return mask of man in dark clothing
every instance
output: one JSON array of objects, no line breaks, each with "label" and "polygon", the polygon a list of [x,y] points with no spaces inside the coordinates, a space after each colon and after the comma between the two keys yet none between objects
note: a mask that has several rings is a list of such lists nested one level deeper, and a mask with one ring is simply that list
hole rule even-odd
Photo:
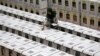
[{"label": "man in dark clothing", "polygon": [[[53,23],[58,23],[56,21],[58,20],[54,18],[56,17],[56,11],[54,11],[50,8],[48,8],[47,11],[47,15],[46,16],[47,20],[46,21],[46,25],[47,27],[51,27]],[[43,28],[44,30],[44,27]]]},{"label": "man in dark clothing", "polygon": [[46,18],[47,16],[47,21],[51,21],[49,22],[54,23],[54,19],[56,16],[56,11],[54,11],[50,8],[49,7],[47,11],[47,15]]}]

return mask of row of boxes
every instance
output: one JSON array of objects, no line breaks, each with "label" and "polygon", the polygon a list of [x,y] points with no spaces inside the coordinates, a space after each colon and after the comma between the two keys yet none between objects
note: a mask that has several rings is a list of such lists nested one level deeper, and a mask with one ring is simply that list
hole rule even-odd
[{"label": "row of boxes", "polygon": [[47,0],[12,0],[14,1],[8,0],[1,0],[0,2],[4,2],[5,5],[7,3],[9,6],[10,4],[18,6],[19,4],[19,6],[22,5],[24,7],[31,8],[29,6],[33,7],[34,8],[41,9],[39,10],[44,9],[48,8],[47,7]]},{"label": "row of boxes", "polygon": [[27,39],[23,37],[19,36],[18,35],[3,31],[0,30],[0,56],[63,56],[61,55],[66,56],[74,56],[69,54],[68,54],[62,51],[60,51],[54,48],[50,47],[47,46],[34,41]]},{"label": "row of boxes", "polygon": [[[53,2],[54,0],[50,0],[52,1],[49,1],[51,9],[52,8],[58,10],[59,9],[63,10],[76,12],[79,13],[79,4],[80,0],[55,0],[55,3]],[[73,7],[73,3],[75,6],[76,7]],[[75,1],[75,5],[74,3]]]},{"label": "row of boxes", "polygon": [[85,38],[93,40],[99,42],[100,40],[99,41],[100,37],[99,39],[100,33],[100,31],[99,31],[89,28],[82,26],[81,26],[71,23],[60,21],[59,22],[59,29],[62,30],[63,28],[63,31],[70,32],[68,33],[74,34],[78,36],[85,37]]},{"label": "row of boxes", "polygon": [[[100,32],[96,30],[91,29],[86,27],[81,26],[71,23],[60,21],[58,21],[58,29],[63,31],[68,32],[72,34],[73,34],[84,37],[88,39],[94,40],[98,42],[100,42],[100,38],[99,35],[100,37]],[[39,16],[35,14],[33,14],[26,12],[14,9],[0,5],[0,7],[3,7],[1,8],[0,8],[0,12],[4,14],[18,18],[20,18],[20,19],[32,22],[41,24],[46,21],[46,18],[42,16]],[[6,9],[7,9],[7,10],[6,11]],[[20,13],[17,13],[18,12]],[[15,15],[16,15],[16,16],[15,17]]]},{"label": "row of boxes", "polygon": [[[54,0],[50,0],[52,1],[49,1],[51,5],[52,8],[57,10],[62,9],[62,11],[67,10],[65,11],[70,11],[78,13],[85,13],[89,15],[93,15],[98,16],[96,15],[100,16],[97,14],[100,14],[99,9],[100,11],[100,3],[99,5],[100,1],[98,0],[62,0],[60,1],[62,2],[58,2],[61,0],[56,0],[55,1],[55,3],[53,3]],[[94,9],[93,10],[93,11],[90,10]],[[60,3],[62,4],[59,4]],[[67,5],[66,6],[66,4],[67,4]],[[74,6],[76,7],[73,7]]]},{"label": "row of boxes", "polygon": [[[46,1],[42,0],[44,1],[40,0],[26,0],[26,2],[23,0],[19,1],[11,0],[12,1],[6,0],[2,0],[1,3],[2,4],[6,6],[7,6],[7,3],[10,7],[12,6],[14,8],[18,7],[18,9],[22,8],[20,9],[28,12],[32,12],[33,14],[33,10],[36,14],[39,14],[45,16],[46,16],[47,10],[47,6],[48,8],[47,4],[50,5],[48,6],[52,8],[56,11],[57,15],[56,18],[60,19],[61,20],[69,22],[80,25],[91,28],[98,30],[100,30],[100,16],[99,18],[100,14],[100,9],[99,0],[47,0],[49,1],[45,0]],[[37,4],[34,2],[38,1],[39,3],[39,5],[35,5]],[[83,22],[84,18],[85,16],[86,18],[85,22]],[[67,17],[68,16],[71,18],[69,20]],[[69,12],[68,14],[70,15],[66,15],[67,13],[68,12]],[[91,19],[93,20],[91,24]],[[31,4],[30,1],[33,1]],[[75,18],[73,17],[76,16]],[[17,5],[14,5],[15,4]]]},{"label": "row of boxes", "polygon": [[[0,20],[0,24],[2,28],[1,30],[2,30],[14,33],[14,34],[18,34],[19,35],[35,41],[39,42],[44,44],[55,48],[63,51],[74,55],[77,56],[87,56],[87,55],[89,56],[98,55],[95,53],[99,52],[100,52],[100,49],[98,47],[94,48],[92,48],[98,45],[100,45],[99,43],[94,41],[90,40],[80,37],[78,37],[78,36],[63,32],[58,30],[53,29],[49,28],[51,29],[46,29],[43,31],[41,30],[42,26],[43,25],[40,25],[26,21],[22,20],[16,18],[1,14],[0,18],[3,18],[1,19]],[[12,30],[13,28],[14,32]],[[89,51],[92,50],[94,51]],[[88,50],[86,49],[90,49]],[[99,55],[100,53],[98,54]]]},{"label": "row of boxes", "polygon": [[22,19],[29,20],[34,22],[34,21],[38,23],[41,22],[45,21],[45,18],[47,17],[42,16],[38,16],[38,15],[27,12],[15,9],[1,5],[0,6],[1,7],[3,8],[0,8],[0,12],[3,13],[4,10],[4,14],[8,14],[7,15],[16,17]]},{"label": "row of boxes", "polygon": [[0,0],[0,2],[3,6],[4,5],[18,9],[26,11],[33,13],[39,14],[45,16],[47,12],[47,0]]},{"label": "row of boxes", "polygon": [[[51,5],[51,6],[57,13],[57,14],[56,18],[60,19],[60,20],[69,22],[80,25],[94,29],[99,30],[100,30],[100,16],[99,18],[100,14],[100,1],[98,0],[60,0],[62,1],[58,0],[52,0],[50,1],[49,1]],[[70,19],[66,18],[66,16],[69,16],[65,14],[67,14],[67,12],[69,12],[68,15],[69,13]],[[75,18],[74,19],[72,14],[76,15],[77,16],[76,19],[78,20],[74,20]],[[85,20],[86,23],[83,22],[83,17],[86,17],[86,22]],[[94,22],[91,26],[91,18]],[[54,1],[56,2],[54,3],[53,1]],[[61,16],[60,14],[61,12]],[[59,4],[60,3],[62,4]]]},{"label": "row of boxes", "polygon": [[100,14],[99,9],[100,11],[100,1],[98,0],[83,0],[79,1],[81,2],[81,13],[85,13],[89,15],[100,16],[97,14]]}]

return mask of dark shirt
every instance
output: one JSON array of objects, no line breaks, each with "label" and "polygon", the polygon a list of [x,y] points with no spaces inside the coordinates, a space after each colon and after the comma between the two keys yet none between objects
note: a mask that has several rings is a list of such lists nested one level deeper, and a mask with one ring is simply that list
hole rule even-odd
[{"label": "dark shirt", "polygon": [[47,21],[51,21],[49,22],[54,23],[54,19],[56,15],[56,12],[54,11],[51,11],[47,12]]}]

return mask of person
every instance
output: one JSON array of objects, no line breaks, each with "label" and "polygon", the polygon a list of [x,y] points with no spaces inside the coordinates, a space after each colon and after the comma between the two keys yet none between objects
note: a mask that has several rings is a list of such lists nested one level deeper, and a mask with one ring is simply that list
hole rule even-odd
[{"label": "person", "polygon": [[50,27],[48,28],[52,27],[53,22],[54,23],[57,23],[57,19],[55,18],[56,16],[56,11],[54,11],[50,8],[47,9],[46,21],[44,22],[42,30],[44,30],[45,26]]}]

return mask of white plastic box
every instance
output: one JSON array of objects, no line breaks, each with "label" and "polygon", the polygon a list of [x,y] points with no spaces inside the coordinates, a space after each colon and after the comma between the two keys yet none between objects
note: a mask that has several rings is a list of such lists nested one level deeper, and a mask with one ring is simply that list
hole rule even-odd
[{"label": "white plastic box", "polygon": [[[87,54],[92,56],[92,55],[96,56],[96,53],[98,53],[100,54],[99,51],[100,53],[100,44],[96,45],[95,45],[83,51],[83,53],[86,53],[83,55]],[[98,55],[99,54],[97,54],[97,55]]]},{"label": "white plastic box", "polygon": [[59,52],[57,53],[50,56],[73,56],[73,55],[63,52]]},{"label": "white plastic box", "polygon": [[[81,56],[85,55],[82,53],[84,50],[87,50],[89,48],[93,46],[98,45],[98,43],[93,41],[88,40],[87,42],[84,42],[76,46],[75,45],[73,49],[77,51],[73,51],[73,55],[76,55],[77,56],[77,55],[80,55]],[[85,54],[87,54],[85,53]]]}]

